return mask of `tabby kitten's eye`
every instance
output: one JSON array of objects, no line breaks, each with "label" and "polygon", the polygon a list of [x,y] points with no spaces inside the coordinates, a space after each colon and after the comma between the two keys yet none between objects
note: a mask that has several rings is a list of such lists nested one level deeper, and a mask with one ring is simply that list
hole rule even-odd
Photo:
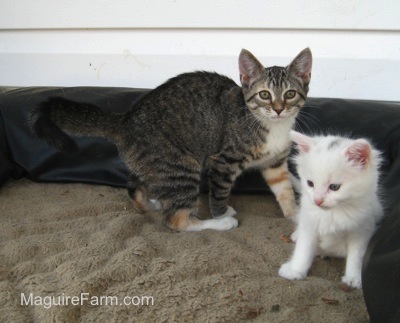
[{"label": "tabby kitten's eye", "polygon": [[296,91],[292,90],[287,91],[284,95],[285,99],[293,99],[296,95]]},{"label": "tabby kitten's eye", "polygon": [[260,90],[259,95],[262,98],[260,99],[267,100],[271,98],[271,97],[270,93],[267,91],[261,91]]},{"label": "tabby kitten's eye", "polygon": [[330,190],[334,191],[338,191],[340,189],[341,185],[342,184],[330,184],[329,187]]},{"label": "tabby kitten's eye", "polygon": [[310,187],[314,187],[314,183],[312,181],[308,180],[307,181],[307,185]]}]

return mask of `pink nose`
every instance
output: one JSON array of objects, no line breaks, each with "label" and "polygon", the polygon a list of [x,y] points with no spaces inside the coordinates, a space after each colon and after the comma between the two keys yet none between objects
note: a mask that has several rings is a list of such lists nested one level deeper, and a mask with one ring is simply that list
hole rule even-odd
[{"label": "pink nose", "polygon": [[319,206],[322,204],[323,204],[324,200],[321,198],[316,198],[318,199],[314,199],[315,204]]}]

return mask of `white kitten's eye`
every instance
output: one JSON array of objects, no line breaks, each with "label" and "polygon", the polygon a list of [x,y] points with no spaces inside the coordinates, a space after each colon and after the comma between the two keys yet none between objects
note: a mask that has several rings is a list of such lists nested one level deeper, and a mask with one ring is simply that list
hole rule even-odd
[{"label": "white kitten's eye", "polygon": [[330,184],[329,189],[333,191],[338,191],[340,189],[341,185],[342,184]]},{"label": "white kitten's eye", "polygon": [[314,187],[314,183],[312,181],[308,180],[307,181],[307,185],[310,187]]}]

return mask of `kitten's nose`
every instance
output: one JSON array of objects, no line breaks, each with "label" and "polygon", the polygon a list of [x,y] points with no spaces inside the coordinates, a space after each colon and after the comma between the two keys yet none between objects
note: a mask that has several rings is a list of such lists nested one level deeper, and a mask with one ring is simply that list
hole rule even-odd
[{"label": "kitten's nose", "polygon": [[314,201],[317,206],[321,206],[319,205],[323,204],[324,200],[321,198],[315,198]]},{"label": "kitten's nose", "polygon": [[283,110],[283,108],[274,108],[274,111],[278,114],[276,115],[280,115]]}]

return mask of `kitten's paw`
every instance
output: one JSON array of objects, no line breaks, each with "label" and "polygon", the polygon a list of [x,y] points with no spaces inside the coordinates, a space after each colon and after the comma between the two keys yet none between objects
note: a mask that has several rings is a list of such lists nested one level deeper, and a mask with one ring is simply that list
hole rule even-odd
[{"label": "kitten's paw", "polygon": [[283,213],[286,218],[294,218],[298,211],[298,208],[295,202],[294,201],[290,201],[280,205]]},{"label": "kitten's paw", "polygon": [[227,217],[217,219],[213,219],[214,221],[218,221],[214,229],[217,230],[223,231],[230,230],[230,229],[238,227],[239,222],[238,221],[237,219],[231,216],[225,216]]},{"label": "kitten's paw", "polygon": [[157,211],[161,210],[162,207],[160,202],[155,199],[150,199],[148,203],[148,207],[150,211]]},{"label": "kitten's paw", "polygon": [[362,286],[361,275],[357,276],[348,276],[346,275],[342,277],[342,282],[351,287],[356,288],[362,288]]},{"label": "kitten's paw", "polygon": [[219,219],[227,217],[232,217],[238,213],[232,208],[234,207],[228,206],[227,205],[227,209],[225,213],[220,215],[214,216],[212,216],[216,219]]},{"label": "kitten's paw", "polygon": [[294,242],[296,242],[298,237],[298,231],[297,229],[292,233],[291,238],[291,240]]},{"label": "kitten's paw", "polygon": [[305,278],[306,277],[306,273],[299,271],[293,269],[290,262],[287,262],[280,267],[279,272],[278,272],[281,277],[291,280],[300,280]]}]

